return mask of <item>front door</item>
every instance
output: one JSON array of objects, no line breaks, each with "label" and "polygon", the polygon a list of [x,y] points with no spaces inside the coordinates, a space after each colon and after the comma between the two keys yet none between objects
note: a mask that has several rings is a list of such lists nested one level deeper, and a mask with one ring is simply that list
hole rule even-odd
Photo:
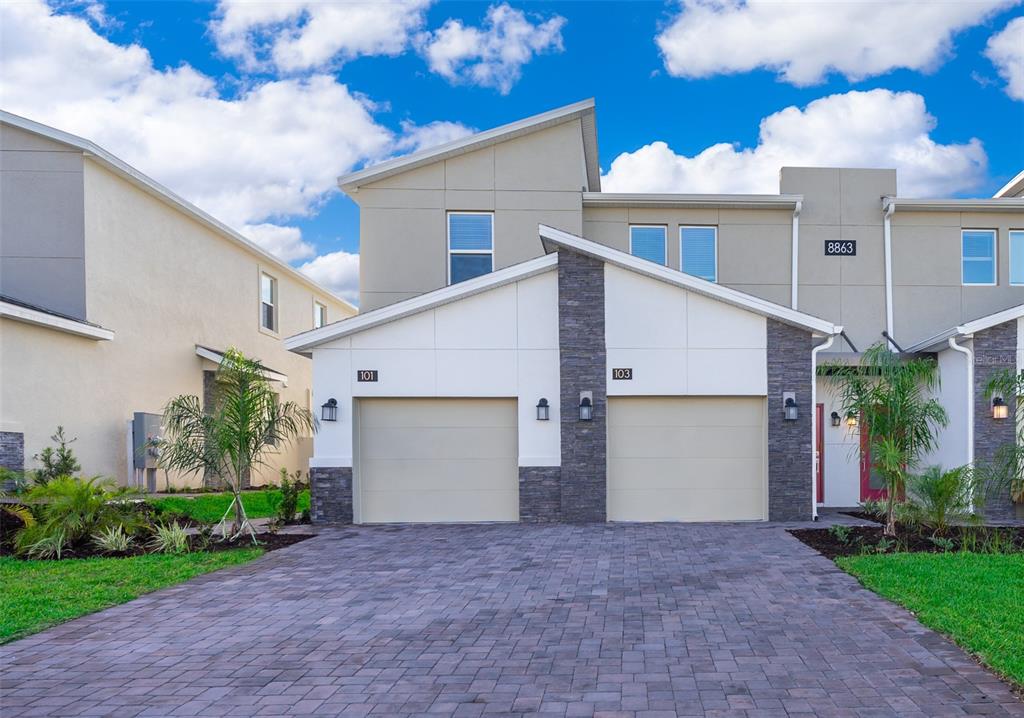
[{"label": "front door", "polygon": [[879,501],[887,498],[887,492],[884,479],[878,474],[873,465],[871,458],[869,439],[869,433],[862,420],[860,426],[860,495],[861,501],[872,500]]}]

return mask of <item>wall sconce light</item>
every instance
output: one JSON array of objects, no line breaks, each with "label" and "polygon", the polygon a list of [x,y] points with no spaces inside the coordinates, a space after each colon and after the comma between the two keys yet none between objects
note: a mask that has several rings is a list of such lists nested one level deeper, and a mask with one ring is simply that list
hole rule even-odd
[{"label": "wall sconce light", "polygon": [[794,421],[798,419],[799,413],[799,408],[795,398],[795,392],[783,392],[784,408],[784,419],[787,421]]},{"label": "wall sconce light", "polygon": [[591,392],[581,392],[579,408],[579,417],[580,421],[592,421],[593,417],[593,404]]},{"label": "wall sconce light", "polygon": [[858,419],[856,415],[852,412],[847,414],[846,420],[846,424],[849,428],[853,428],[857,427],[858,423]]},{"label": "wall sconce light", "polygon": [[992,417],[996,420],[1004,420],[1008,418],[1009,414],[1009,407],[1001,396],[995,396],[992,401]]},{"label": "wall sconce light", "polygon": [[541,398],[536,406],[537,412],[537,421],[545,421],[549,420],[549,401],[545,398]]},{"label": "wall sconce light", "polygon": [[327,402],[322,405],[322,420],[332,422],[337,421],[337,410],[338,404],[336,398],[330,398]]},{"label": "wall sconce light", "polygon": [[835,411],[832,411],[830,416],[831,422],[831,426],[835,427],[839,427],[841,423],[841,417],[839,413]]}]

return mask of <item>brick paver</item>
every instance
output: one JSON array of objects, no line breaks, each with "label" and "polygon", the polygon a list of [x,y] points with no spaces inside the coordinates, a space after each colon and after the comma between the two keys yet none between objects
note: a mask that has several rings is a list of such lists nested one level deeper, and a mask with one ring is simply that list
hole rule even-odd
[{"label": "brick paver", "polygon": [[911,615],[872,594],[775,524],[752,525],[519,525],[383,527],[326,530],[317,539],[69,623],[0,648],[0,713],[6,718],[21,716],[199,716],[392,715],[709,716],[1024,716],[1024,707],[1006,686],[945,639],[917,624]]}]

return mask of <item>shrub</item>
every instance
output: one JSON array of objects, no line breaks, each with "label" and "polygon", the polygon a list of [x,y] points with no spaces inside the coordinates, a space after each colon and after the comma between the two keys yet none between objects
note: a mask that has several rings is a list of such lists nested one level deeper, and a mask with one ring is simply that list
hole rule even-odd
[{"label": "shrub", "polygon": [[59,557],[63,551],[89,541],[95,535],[111,527],[120,525],[129,533],[134,533],[144,522],[133,504],[125,500],[130,493],[127,489],[118,489],[111,480],[102,478],[80,479],[63,476],[31,489],[26,495],[26,501],[31,504],[36,521],[20,530],[15,539],[15,550],[21,554],[36,557],[42,552],[49,557]]},{"label": "shrub", "polygon": [[189,539],[186,529],[176,522],[169,525],[158,526],[154,529],[154,534],[148,545],[154,552],[170,554],[182,554],[190,552]]},{"label": "shrub", "polygon": [[907,514],[918,523],[939,532],[946,531],[951,523],[965,522],[973,519],[972,503],[974,492],[973,473],[969,466],[962,466],[946,471],[937,466],[931,466],[921,473],[909,476],[907,482]]},{"label": "shrub", "polygon": [[281,469],[280,502],[276,507],[274,517],[276,523],[285,524],[293,522],[298,508],[299,496],[303,487],[301,481],[301,471],[297,471],[290,477],[285,469]]},{"label": "shrub", "polygon": [[116,526],[109,526],[92,536],[93,543],[99,550],[105,553],[125,553],[129,551],[133,543],[133,538],[125,532],[124,527],[120,524]]},{"label": "shrub", "polygon": [[832,526],[828,529],[829,533],[838,541],[842,544],[846,544],[849,543],[852,530],[853,529],[849,526],[837,524]]},{"label": "shrub", "polygon": [[58,426],[55,434],[50,437],[57,447],[47,447],[33,457],[42,464],[42,468],[32,472],[32,480],[39,485],[44,485],[55,479],[65,476],[71,476],[80,471],[81,467],[69,445],[77,441],[77,437],[69,439],[66,437],[62,426]]},{"label": "shrub", "polygon": [[885,503],[880,501],[868,499],[861,502],[860,507],[862,512],[873,517],[880,519],[884,519],[887,509]]}]

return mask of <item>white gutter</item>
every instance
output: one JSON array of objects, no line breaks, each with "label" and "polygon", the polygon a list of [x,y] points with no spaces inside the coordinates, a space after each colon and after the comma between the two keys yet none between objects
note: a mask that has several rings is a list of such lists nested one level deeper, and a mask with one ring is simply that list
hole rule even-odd
[{"label": "white gutter", "polygon": [[[811,468],[812,474],[812,520],[816,522],[818,517],[817,506],[818,501],[817,488],[818,465],[821,460],[817,450],[817,393],[816,389],[817,383],[817,357],[818,353],[831,347],[836,335],[832,334],[822,343],[812,348],[811,389],[811,428],[812,464]],[[842,327],[836,327],[838,333],[842,331]]]},{"label": "white gutter", "polygon": [[791,309],[798,310],[798,277],[799,227],[799,218],[802,208],[802,200],[797,200],[794,208],[792,217],[791,280]]},{"label": "white gutter", "polygon": [[974,461],[974,354],[972,349],[958,344],[954,335],[947,339],[950,348],[965,355],[967,360],[967,388],[966,392],[967,404],[967,465],[973,465]]},{"label": "white gutter", "polygon": [[886,317],[887,339],[890,349],[894,347],[891,338],[894,333],[892,267],[891,219],[896,207],[894,199],[888,198],[886,202],[883,218],[884,248],[884,266]]}]

